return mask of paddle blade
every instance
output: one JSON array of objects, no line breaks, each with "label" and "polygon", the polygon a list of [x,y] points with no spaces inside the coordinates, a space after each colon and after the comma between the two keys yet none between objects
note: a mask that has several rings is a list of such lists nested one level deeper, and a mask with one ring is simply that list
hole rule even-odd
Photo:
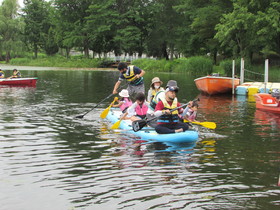
[{"label": "paddle blade", "polygon": [[83,115],[79,115],[74,118],[76,118],[81,119],[85,116]]},{"label": "paddle blade", "polygon": [[192,122],[190,123],[201,125],[204,127],[211,129],[215,129],[216,127],[216,123],[212,122]]},{"label": "paddle blade", "polygon": [[111,129],[118,129],[120,125],[121,121],[122,120],[119,120],[111,126]]},{"label": "paddle blade", "polygon": [[147,125],[147,121],[143,120],[136,120],[138,121],[133,121],[132,124],[132,128],[134,132],[136,132],[140,130],[145,126]]},{"label": "paddle blade", "polygon": [[201,125],[207,128],[211,129],[215,129],[216,127],[216,123],[212,122],[202,122]]},{"label": "paddle blade", "polygon": [[110,105],[109,107],[104,110],[100,115],[100,116],[102,119],[106,118],[106,117],[108,114],[111,107]]}]

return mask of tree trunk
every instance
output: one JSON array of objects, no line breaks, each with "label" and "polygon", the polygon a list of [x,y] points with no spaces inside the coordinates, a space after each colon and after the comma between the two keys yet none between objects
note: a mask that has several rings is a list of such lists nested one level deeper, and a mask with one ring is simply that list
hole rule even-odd
[{"label": "tree trunk", "polygon": [[5,58],[6,63],[9,63],[10,59],[10,51],[7,51],[6,54],[6,60]]},{"label": "tree trunk", "polygon": [[38,48],[37,44],[34,44],[34,56],[36,60],[38,56]]},{"label": "tree trunk", "polygon": [[169,60],[169,57],[167,51],[166,47],[167,49],[166,43],[163,43],[162,47],[162,51],[163,57],[167,60]]}]

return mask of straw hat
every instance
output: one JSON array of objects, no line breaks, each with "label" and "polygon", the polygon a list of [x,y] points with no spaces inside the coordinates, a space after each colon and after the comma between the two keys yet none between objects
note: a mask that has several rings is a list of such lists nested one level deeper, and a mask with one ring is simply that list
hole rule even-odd
[{"label": "straw hat", "polygon": [[127,89],[124,89],[118,94],[122,97],[129,97],[129,94]]},{"label": "straw hat", "polygon": [[163,83],[160,79],[159,77],[154,77],[152,80],[152,82],[150,86],[152,86],[154,83],[159,82],[160,82],[162,86]]}]

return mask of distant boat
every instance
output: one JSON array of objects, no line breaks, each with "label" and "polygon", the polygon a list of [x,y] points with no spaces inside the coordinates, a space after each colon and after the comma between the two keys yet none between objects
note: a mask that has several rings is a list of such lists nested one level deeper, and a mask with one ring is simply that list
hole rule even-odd
[{"label": "distant boat", "polygon": [[280,104],[279,100],[278,100],[274,97],[272,97],[272,95],[265,93],[257,93],[259,94],[255,94],[254,96],[256,100],[256,108],[261,110],[280,114]]},{"label": "distant boat", "polygon": [[[202,92],[207,94],[210,95],[220,94],[230,92],[232,89],[232,81],[233,79],[230,77],[212,76],[204,76],[206,77],[201,77],[194,80],[195,83],[199,91],[200,90]],[[240,83],[240,79],[234,79],[234,87],[235,89]]]},{"label": "distant boat", "polygon": [[4,79],[0,79],[0,85],[4,85],[19,86],[36,86],[36,81],[37,83],[38,78],[34,77],[35,78],[18,78]]}]

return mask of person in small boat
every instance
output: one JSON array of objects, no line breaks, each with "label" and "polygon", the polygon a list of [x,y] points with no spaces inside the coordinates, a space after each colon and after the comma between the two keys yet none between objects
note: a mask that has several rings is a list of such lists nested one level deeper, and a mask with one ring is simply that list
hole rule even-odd
[{"label": "person in small boat", "polygon": [[188,120],[190,122],[200,122],[196,120],[197,112],[199,106],[197,102],[190,102],[190,103],[185,109],[182,115],[182,118]]},{"label": "person in small boat", "polygon": [[3,70],[1,68],[0,71],[0,79],[4,79],[5,78],[5,74]]},{"label": "person in small boat", "polygon": [[145,91],[144,83],[144,79],[143,77],[145,73],[145,71],[133,65],[128,66],[127,63],[123,62],[120,62],[118,65],[118,69],[120,73],[118,81],[116,82],[113,90],[113,94],[117,94],[118,93],[117,90],[123,80],[125,80],[129,83],[127,89],[129,93],[130,96],[141,92],[144,93]]},{"label": "person in small boat", "polygon": [[160,78],[158,77],[154,77],[152,80],[152,82],[150,86],[150,88],[148,92],[147,101],[150,103],[157,93],[161,91],[164,91],[164,88],[160,86],[164,83],[160,80]]},{"label": "person in small boat", "polygon": [[9,77],[10,79],[13,78],[21,78],[21,74],[17,69],[13,69],[13,73],[11,77]]},{"label": "person in small boat", "polygon": [[156,132],[160,134],[165,134],[183,132],[189,129],[188,125],[179,121],[179,113],[182,113],[184,109],[182,108],[171,113],[170,110],[175,108],[181,106],[177,99],[176,94],[177,93],[179,89],[175,80],[169,80],[167,84],[165,92],[165,97],[160,100],[157,104],[155,108],[155,116],[158,117],[157,124],[155,128]]},{"label": "person in small boat", "polygon": [[130,105],[131,106],[133,104],[129,97],[128,91],[125,89],[123,89],[119,94],[120,97],[121,95],[121,98],[117,100],[117,104],[113,105],[113,107],[119,107],[124,114]]},{"label": "person in small boat", "polygon": [[146,98],[144,93],[141,92],[136,94],[136,102],[131,105],[127,110],[125,114],[120,118],[123,119],[129,119],[132,121],[140,120],[146,118],[146,114],[148,113],[149,107],[149,103],[145,100]]}]

